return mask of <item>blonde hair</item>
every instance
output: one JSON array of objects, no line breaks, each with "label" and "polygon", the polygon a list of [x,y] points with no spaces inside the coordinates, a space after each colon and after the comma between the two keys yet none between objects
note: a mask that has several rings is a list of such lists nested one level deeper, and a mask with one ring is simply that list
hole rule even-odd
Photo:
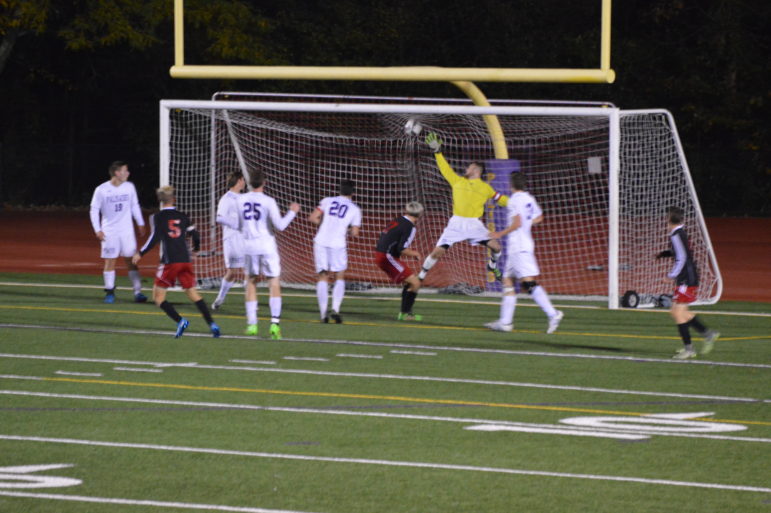
[{"label": "blonde hair", "polygon": [[409,215],[416,217],[420,217],[424,212],[424,208],[422,204],[416,201],[412,201],[407,203],[405,207],[405,212]]},{"label": "blonde hair", "polygon": [[158,200],[162,203],[168,203],[175,198],[175,188],[169,185],[160,187],[156,190],[156,195]]}]

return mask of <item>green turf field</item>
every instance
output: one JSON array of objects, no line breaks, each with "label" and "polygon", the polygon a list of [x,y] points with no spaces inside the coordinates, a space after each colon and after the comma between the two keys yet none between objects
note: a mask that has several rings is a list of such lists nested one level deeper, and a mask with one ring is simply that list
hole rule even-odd
[{"label": "green turf field", "polygon": [[681,344],[668,314],[662,311],[616,311],[555,301],[566,316],[557,333],[547,336],[545,315],[526,298],[520,299],[513,333],[494,333],[481,326],[498,315],[497,298],[420,295],[415,310],[425,316],[424,323],[397,323],[397,298],[348,295],[343,305],[344,325],[319,323],[313,292],[284,290],[283,341],[269,340],[265,289],[260,296],[260,337],[245,337],[242,292],[235,289],[215,317],[224,335],[214,340],[196,309],[179,291],[168,296],[191,324],[184,337],[173,339],[174,324],[154,304],[132,304],[130,290],[119,290],[116,304],[104,305],[98,277],[0,274],[0,512],[117,512],[198,511],[352,513],[437,512],[770,512],[771,498],[771,304],[728,303],[696,308],[707,325],[723,333],[712,354],[685,362],[670,359]]}]

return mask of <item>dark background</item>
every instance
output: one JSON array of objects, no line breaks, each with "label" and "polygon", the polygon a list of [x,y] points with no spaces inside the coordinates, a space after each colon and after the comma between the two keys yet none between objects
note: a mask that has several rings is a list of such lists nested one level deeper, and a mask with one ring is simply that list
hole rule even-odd
[{"label": "dark background", "polygon": [[[462,93],[451,84],[323,81],[231,81],[170,79],[168,71],[173,62],[173,0],[0,0],[0,202],[5,206],[86,206],[96,185],[106,180],[110,161],[127,160],[144,206],[154,204],[153,190],[158,180],[158,100],[163,99],[207,99],[217,90],[462,97]],[[673,112],[705,215],[712,216],[771,216],[771,169],[769,161],[771,82],[771,3],[766,0],[617,0],[613,6],[611,65],[618,75],[615,84],[477,84],[489,98],[581,100],[609,101],[624,109],[665,108]],[[186,64],[385,66],[420,65],[453,67],[598,68],[600,59],[600,0],[445,0],[438,2],[395,0],[187,0],[185,7]]]}]

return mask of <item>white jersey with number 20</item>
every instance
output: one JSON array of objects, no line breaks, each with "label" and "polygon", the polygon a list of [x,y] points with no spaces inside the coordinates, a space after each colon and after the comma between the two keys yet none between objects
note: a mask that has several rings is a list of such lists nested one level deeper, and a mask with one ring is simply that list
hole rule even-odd
[{"label": "white jersey with number 20", "polygon": [[323,216],[322,221],[314,240],[316,244],[326,247],[335,248],[345,248],[347,233],[349,226],[361,226],[361,213],[360,209],[350,198],[343,196],[323,198],[317,208],[323,212]]}]

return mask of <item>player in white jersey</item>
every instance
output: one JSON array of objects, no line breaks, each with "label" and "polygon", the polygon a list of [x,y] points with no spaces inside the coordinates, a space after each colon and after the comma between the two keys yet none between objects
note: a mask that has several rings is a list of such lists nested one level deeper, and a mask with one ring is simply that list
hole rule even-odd
[{"label": "player in white jersey", "polygon": [[145,236],[145,226],[134,185],[128,179],[130,174],[127,164],[121,161],[114,161],[109,168],[110,180],[101,184],[95,189],[90,206],[90,218],[93,230],[101,245],[101,257],[105,260],[103,270],[105,294],[104,303],[115,303],[115,267],[118,256],[124,258],[133,287],[134,301],[139,303],[146,302],[147,298],[141,291],[141,279],[137,266],[131,261],[137,247],[132,217],[137,224],[140,236]]},{"label": "player in white jersey", "polygon": [[[328,324],[330,316],[337,324],[342,323],[342,318],[339,312],[345,293],[344,273],[347,268],[347,236],[350,230],[351,239],[358,236],[361,223],[361,210],[352,200],[355,186],[352,180],[344,180],[340,183],[338,196],[323,198],[318,206],[309,216],[309,221],[319,226],[314,242],[314,252],[315,268],[318,275],[317,288],[317,298],[322,321]],[[334,278],[332,297],[332,313],[328,315],[328,299],[329,283]]]},{"label": "player in white jersey", "polygon": [[509,226],[503,230],[494,233],[492,237],[499,238],[507,237],[507,258],[506,267],[503,273],[503,295],[500,310],[500,319],[484,325],[495,331],[511,331],[513,327],[513,319],[516,303],[515,280],[529,293],[548,317],[547,333],[554,333],[563,317],[563,313],[554,308],[544,288],[535,281],[540,272],[534,253],[534,243],[531,232],[532,226],[543,221],[543,212],[534,197],[525,191],[526,179],[522,172],[511,173],[511,185],[514,192],[509,198],[507,207]]},{"label": "player in white jersey", "polygon": [[264,176],[261,170],[251,170],[249,182],[250,191],[239,196],[238,201],[238,227],[244,239],[244,270],[248,278],[246,283],[245,304],[247,319],[246,335],[258,335],[257,317],[257,284],[262,273],[269,281],[269,304],[271,315],[270,336],[274,339],[281,339],[280,320],[282,305],[280,282],[280,258],[273,230],[283,231],[295,217],[300,208],[299,204],[291,202],[288,213],[282,217],[275,200],[264,193]]},{"label": "player in white jersey", "polygon": [[217,223],[222,225],[222,238],[224,261],[226,272],[222,280],[220,290],[212,305],[212,310],[217,310],[223,303],[227,294],[237,278],[241,278],[241,271],[244,265],[244,256],[243,239],[239,230],[230,227],[224,220],[231,219],[230,225],[237,224],[239,215],[238,204],[238,198],[241,194],[245,186],[245,180],[241,171],[234,171],[228,176],[227,183],[228,190],[219,201],[216,216]]}]

